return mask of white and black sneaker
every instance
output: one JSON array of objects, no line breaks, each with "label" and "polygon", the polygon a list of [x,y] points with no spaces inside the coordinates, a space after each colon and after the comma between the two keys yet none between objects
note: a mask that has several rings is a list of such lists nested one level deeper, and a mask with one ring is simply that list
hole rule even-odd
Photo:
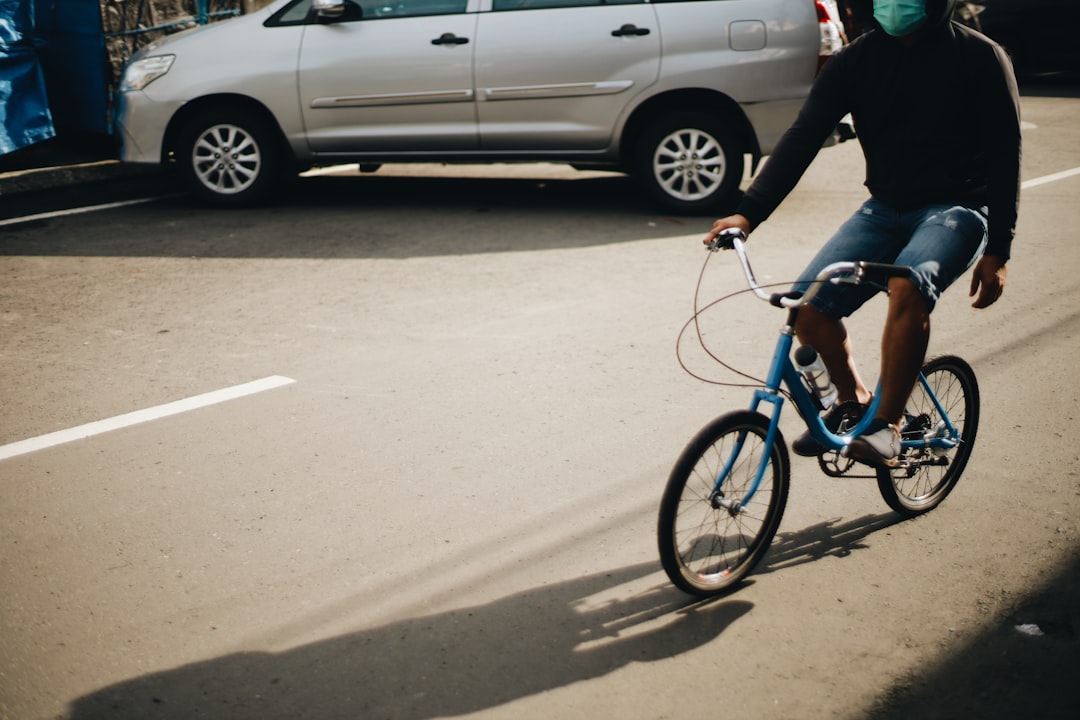
[{"label": "white and black sneaker", "polygon": [[847,449],[847,457],[863,462],[877,468],[888,469],[896,465],[902,449],[900,435],[896,427],[881,419],[874,419],[863,433],[851,441]]},{"label": "white and black sneaker", "polygon": [[[835,435],[851,429],[862,418],[865,413],[867,406],[855,401],[847,401],[833,406],[822,418],[826,428]],[[795,454],[806,457],[815,457],[825,452],[825,448],[807,431],[795,439],[792,444],[792,449]]]}]

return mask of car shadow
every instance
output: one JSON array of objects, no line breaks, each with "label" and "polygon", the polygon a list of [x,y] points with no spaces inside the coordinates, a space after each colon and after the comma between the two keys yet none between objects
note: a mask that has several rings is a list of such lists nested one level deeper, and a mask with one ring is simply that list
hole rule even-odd
[{"label": "car shadow", "polygon": [[[585,247],[703,232],[710,222],[705,218],[675,217],[656,212],[641,197],[631,178],[618,174],[570,176],[558,178],[357,175],[300,177],[285,184],[271,203],[255,208],[209,209],[187,194],[172,191],[153,201],[74,216],[43,217],[5,227],[0,255],[145,257],[352,259],[361,258],[390,259]],[[118,197],[113,196],[80,199],[85,206]],[[78,232],[67,230],[78,222]]]},{"label": "car shadow", "polygon": [[688,604],[688,597],[665,585],[623,597],[612,589],[655,572],[655,563],[645,563],[521,592],[486,604],[399,621],[278,652],[241,652],[127,680],[75,700],[69,716],[76,719],[103,718],[261,720],[279,718],[396,718],[405,720],[457,715],[480,710],[609,673],[634,662],[648,662],[675,656],[712,641],[753,607],[749,602],[730,600]]}]

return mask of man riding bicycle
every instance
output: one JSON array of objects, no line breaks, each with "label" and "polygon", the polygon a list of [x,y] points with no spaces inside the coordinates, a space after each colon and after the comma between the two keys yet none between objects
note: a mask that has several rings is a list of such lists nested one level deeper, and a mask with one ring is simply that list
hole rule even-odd
[{"label": "man riding bicycle", "polygon": [[[873,0],[874,28],[838,52],[823,68],[793,126],[786,132],[732,215],[715,221],[705,243],[711,243],[719,231],[736,226],[748,234],[766,219],[792,190],[837,124],[850,113],[866,160],[866,184],[872,197],[835,233],[800,276],[795,288],[805,289],[823,267],[837,261],[867,261],[912,266],[914,277],[889,280],[889,304],[882,338],[880,406],[872,424],[848,448],[849,456],[878,467],[892,466],[900,452],[899,422],[925,356],[930,334],[930,315],[942,292],[974,264],[970,290],[976,308],[987,308],[1001,296],[1017,218],[1021,145],[1018,92],[1011,64],[1003,49],[983,35],[950,20],[956,0]],[[878,292],[870,285],[826,285],[798,316],[796,332],[800,342],[814,346],[827,366],[839,396],[824,420],[831,431],[861,416],[872,395],[858,374],[843,320]],[[806,433],[792,444],[796,453],[813,457],[823,448]]]}]

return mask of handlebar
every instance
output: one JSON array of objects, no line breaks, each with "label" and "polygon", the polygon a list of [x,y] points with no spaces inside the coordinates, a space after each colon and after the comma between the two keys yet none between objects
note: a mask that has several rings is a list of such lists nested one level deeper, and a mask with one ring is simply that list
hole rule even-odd
[{"label": "handlebar", "polygon": [[[718,233],[707,247],[709,251],[715,252],[721,249],[734,249],[742,267],[750,289],[760,298],[779,308],[795,308],[809,303],[825,283],[839,284],[843,283],[856,284],[867,282],[875,282],[877,278],[905,277],[911,279],[913,275],[912,267],[864,261],[848,261],[832,263],[821,270],[806,292],[794,290],[782,293],[768,293],[758,283],[751,268],[745,247],[747,235],[739,228],[728,228]],[[887,283],[876,281],[884,287]]]}]

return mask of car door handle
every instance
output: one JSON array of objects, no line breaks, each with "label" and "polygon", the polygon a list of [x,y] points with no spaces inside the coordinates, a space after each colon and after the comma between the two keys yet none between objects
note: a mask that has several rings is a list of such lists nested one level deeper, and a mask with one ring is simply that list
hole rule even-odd
[{"label": "car door handle", "polygon": [[434,45],[458,45],[465,44],[469,42],[468,38],[459,37],[452,33],[448,32],[443,34],[430,42]]},{"label": "car door handle", "polygon": [[628,36],[642,36],[650,34],[650,29],[646,28],[639,28],[633,24],[624,24],[618,29],[611,32],[611,35],[615,37]]}]

